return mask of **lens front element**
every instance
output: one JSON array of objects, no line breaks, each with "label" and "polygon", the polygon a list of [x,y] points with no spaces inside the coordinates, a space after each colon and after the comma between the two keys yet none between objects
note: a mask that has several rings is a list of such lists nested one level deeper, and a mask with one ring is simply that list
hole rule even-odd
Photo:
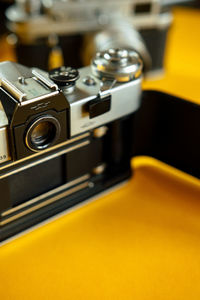
[{"label": "lens front element", "polygon": [[29,127],[26,134],[26,144],[30,150],[38,152],[45,149],[53,145],[59,137],[60,135],[60,125],[57,119],[52,116],[48,115],[44,116],[42,116],[34,120]]}]

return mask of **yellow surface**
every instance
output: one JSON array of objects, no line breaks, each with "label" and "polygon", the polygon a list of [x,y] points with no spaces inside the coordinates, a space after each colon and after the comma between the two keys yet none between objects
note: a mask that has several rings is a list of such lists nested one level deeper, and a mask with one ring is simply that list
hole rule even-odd
[{"label": "yellow surface", "polygon": [[0,38],[0,62],[10,60],[8,61],[12,61],[16,62],[17,60],[16,55],[14,50],[14,46],[9,43],[9,38],[5,35]]},{"label": "yellow surface", "polygon": [[[4,246],[0,250],[0,299],[4,300],[59,299],[93,299],[148,300],[152,299],[173,300],[200,300],[200,186],[198,181],[191,177],[159,162],[149,158],[136,158],[134,162],[135,174],[131,181],[119,190],[87,205]],[[191,25],[197,12],[175,11],[175,22],[169,40],[174,43],[168,49],[168,60],[172,59],[172,63],[166,62],[167,70],[164,81],[147,83],[157,88],[163,87],[176,94],[181,94],[184,90],[184,95],[190,96],[192,100],[197,101],[200,88],[199,84],[191,84],[198,81],[198,72],[193,73],[199,61],[193,58],[198,56],[199,43],[194,47],[193,36],[197,36],[196,42],[200,43],[198,36],[200,29]],[[187,72],[183,72],[180,60],[180,43],[187,44],[189,49],[190,41],[192,45],[192,65],[187,64]],[[190,83],[186,88],[185,76],[192,73]],[[192,34],[186,34],[184,39],[180,39],[180,32],[188,32],[190,27]],[[174,82],[169,80],[168,74],[173,74]],[[181,53],[181,59],[189,54],[186,50],[185,55]]]},{"label": "yellow surface", "polygon": [[1,248],[0,255],[0,281],[1,287],[0,292],[2,300],[13,299],[127,299],[176,299],[187,299],[200,300],[200,294],[200,203],[199,198],[200,186],[198,182],[180,172],[166,166],[149,158],[140,158],[135,161],[135,174],[129,183],[119,190],[87,205],[78,210],[36,230]]}]

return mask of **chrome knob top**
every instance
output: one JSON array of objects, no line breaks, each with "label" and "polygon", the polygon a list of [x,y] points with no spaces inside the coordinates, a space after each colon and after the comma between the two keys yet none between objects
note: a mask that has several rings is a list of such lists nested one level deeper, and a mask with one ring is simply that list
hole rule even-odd
[{"label": "chrome knob top", "polygon": [[142,74],[143,63],[138,54],[138,53],[133,50],[119,49],[109,49],[109,50],[98,52],[92,62],[92,70],[94,75],[101,79],[108,79],[115,80],[119,82],[127,82],[137,78]]}]

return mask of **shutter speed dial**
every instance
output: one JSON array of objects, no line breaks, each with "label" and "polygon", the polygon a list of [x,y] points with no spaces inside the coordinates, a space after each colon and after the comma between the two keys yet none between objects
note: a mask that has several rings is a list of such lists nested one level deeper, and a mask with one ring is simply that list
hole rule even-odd
[{"label": "shutter speed dial", "polygon": [[67,67],[63,66],[58,68],[52,69],[49,73],[49,78],[59,86],[62,87],[74,87],[76,82],[77,81],[79,77],[79,73],[77,69],[71,67]]}]

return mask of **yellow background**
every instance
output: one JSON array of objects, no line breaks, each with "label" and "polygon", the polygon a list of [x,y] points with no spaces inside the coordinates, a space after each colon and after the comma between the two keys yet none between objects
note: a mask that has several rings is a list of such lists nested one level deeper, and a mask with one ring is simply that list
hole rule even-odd
[{"label": "yellow background", "polygon": [[[136,300],[165,299],[181,300],[185,299],[200,300],[200,186],[199,181],[181,172],[150,158],[139,157],[133,161],[135,173],[129,182],[118,190],[84,206],[26,235],[19,238],[0,248],[0,300],[46,299],[132,299]],[[200,83],[200,55],[200,12],[177,9],[175,13],[174,24],[170,33],[166,59],[166,73],[163,79],[144,83],[144,88],[151,87],[167,91],[194,101],[199,101]]]}]

